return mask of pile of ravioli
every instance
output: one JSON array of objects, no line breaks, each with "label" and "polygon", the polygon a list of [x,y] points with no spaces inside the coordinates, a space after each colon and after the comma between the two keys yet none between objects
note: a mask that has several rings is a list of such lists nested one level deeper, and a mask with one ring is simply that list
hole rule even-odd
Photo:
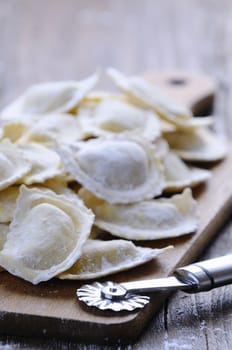
[{"label": "pile of ravioli", "polygon": [[[196,211],[196,202],[193,198],[191,188],[210,179],[210,171],[188,164],[188,162],[209,162],[223,159],[226,154],[225,144],[208,128],[212,122],[211,118],[198,118],[193,116],[190,110],[175,103],[155,86],[143,78],[136,76],[128,77],[112,68],[106,71],[119,89],[119,93],[93,91],[99,79],[99,73],[79,82],[74,81],[45,83],[32,86],[21,96],[3,110],[0,116],[0,268],[34,284],[56,277],[62,279],[95,279],[143,264],[170,248],[156,249],[140,246],[138,242],[176,237],[196,232],[198,225]],[[101,231],[108,232],[108,239],[101,238]]]}]

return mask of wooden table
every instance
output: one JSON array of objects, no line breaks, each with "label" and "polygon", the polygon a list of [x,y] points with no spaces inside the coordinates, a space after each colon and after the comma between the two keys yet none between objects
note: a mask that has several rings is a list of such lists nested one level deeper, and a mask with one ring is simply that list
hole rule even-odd
[{"label": "wooden table", "polygon": [[[232,32],[231,22],[232,6],[230,1],[204,0],[180,1],[166,0],[110,0],[39,0],[0,0],[0,108],[12,100],[30,84],[41,81],[68,79],[77,79],[87,76],[98,68],[114,66],[126,73],[132,73],[150,70],[166,70],[179,69],[194,72],[203,72],[215,79],[218,87],[215,109],[215,121],[217,131],[232,140]],[[0,336],[0,348],[7,349],[121,349],[181,349],[185,350],[198,349],[219,349],[228,350],[232,348],[232,286],[227,286],[205,294],[189,295],[178,293],[168,299],[159,314],[155,315],[148,328],[136,343],[125,347],[116,344],[112,347],[72,343],[68,340],[15,338],[7,336]],[[218,257],[231,251],[232,239],[232,221],[230,220],[220,231],[215,241],[211,243],[202,258]],[[103,82],[103,87],[110,86],[106,78]]]}]

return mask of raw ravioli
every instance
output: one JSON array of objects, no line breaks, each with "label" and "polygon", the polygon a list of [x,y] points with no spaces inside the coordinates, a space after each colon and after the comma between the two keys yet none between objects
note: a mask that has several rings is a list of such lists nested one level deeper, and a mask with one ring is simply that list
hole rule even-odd
[{"label": "raw ravioli", "polygon": [[26,92],[3,110],[1,114],[1,119],[11,119],[18,115],[24,114],[29,115],[51,113],[63,113],[68,112],[75,108],[85,96],[95,85],[98,79],[98,75],[96,74],[84,80],[80,81],[64,81],[43,83],[31,86]]},{"label": "raw ravioli", "polygon": [[135,246],[132,242],[123,240],[113,240],[109,241],[93,240],[88,240],[84,247],[83,252],[79,260],[68,270],[59,275],[59,279],[70,279],[77,280],[98,278],[125,270],[127,270],[142,264],[146,263],[165,251],[171,248],[170,246],[162,249],[155,249],[139,247]]},{"label": "raw ravioli", "polygon": [[82,132],[79,124],[76,118],[69,114],[48,114],[40,117],[34,124],[27,128],[22,136],[18,139],[18,143],[24,144],[32,142],[42,143],[49,146],[54,146],[55,143],[72,142],[82,139]]},{"label": "raw ravioli", "polygon": [[120,72],[112,68],[107,70],[109,75],[113,80],[118,87],[126,94],[131,102],[143,107],[147,108],[152,109],[163,119],[174,125],[179,128],[184,129],[188,129],[197,128],[209,123],[211,119],[207,120],[207,121],[202,118],[193,118],[191,110],[180,105],[170,99],[170,97],[163,95],[162,91],[153,84],[141,77],[136,76],[128,77],[125,76]]},{"label": "raw ravioli", "polygon": [[30,171],[31,167],[30,163],[25,159],[22,153],[15,144],[11,143],[9,139],[4,139],[0,144],[0,190],[2,190],[17,182],[20,178],[27,174]]},{"label": "raw ravioli", "polygon": [[226,143],[214,134],[213,132],[206,128],[202,128],[191,132],[183,131],[165,132],[163,136],[168,142],[172,150],[176,153],[183,159],[189,161],[194,161],[207,162],[220,160],[224,158],[227,154],[227,150]]},{"label": "raw ravioli", "polygon": [[16,201],[19,194],[19,187],[17,186],[12,186],[0,191],[0,223],[7,223],[11,222],[16,206]]},{"label": "raw ravioli", "polygon": [[111,204],[97,198],[85,189],[81,189],[79,193],[81,197],[84,201],[87,207],[91,208],[95,215],[95,220],[94,224],[98,227],[116,236],[132,240],[151,240],[175,237],[195,232],[197,228],[196,203],[192,196],[191,190],[188,188],[182,193],[169,198],[163,198],[131,204]]},{"label": "raw ravioli", "polygon": [[35,284],[49,279],[72,266],[75,261],[82,255],[82,248],[90,233],[94,217],[91,211],[85,207],[82,201],[63,195],[58,195],[51,191],[33,188],[29,189],[22,185],[20,191],[17,201],[17,205],[13,220],[10,225],[10,229],[3,249],[0,253],[0,265],[11,273]]},{"label": "raw ravioli", "polygon": [[164,173],[165,183],[164,188],[164,192],[173,192],[182,190],[186,187],[194,187],[203,182],[207,181],[211,176],[211,172],[207,170],[191,166],[187,166],[176,154],[172,152],[168,152],[164,158],[163,157]]},{"label": "raw ravioli", "polygon": [[100,102],[95,104],[95,108],[88,108],[84,111],[80,111],[79,119],[87,136],[100,136],[120,134],[123,135],[131,135],[136,134],[152,141],[161,135],[160,123],[158,117],[151,111],[136,107],[128,103],[115,99],[105,99]]},{"label": "raw ravioli", "polygon": [[63,171],[63,166],[61,163],[59,155],[54,151],[43,146],[43,145],[36,143],[32,143],[28,144],[19,146],[23,153],[25,158],[30,162],[31,168],[30,172],[23,177],[20,182],[29,185],[35,183],[42,183],[47,180],[55,177],[62,174],[64,170]]},{"label": "raw ravioli", "polygon": [[101,138],[73,145],[68,145],[60,147],[59,151],[62,161],[70,173],[75,177],[78,182],[91,191],[98,197],[103,198],[112,203],[126,203],[138,201],[149,198],[152,198],[157,195],[161,194],[163,187],[163,177],[160,168],[160,164],[155,155],[154,146],[144,140],[137,138],[114,138],[100,139]]}]

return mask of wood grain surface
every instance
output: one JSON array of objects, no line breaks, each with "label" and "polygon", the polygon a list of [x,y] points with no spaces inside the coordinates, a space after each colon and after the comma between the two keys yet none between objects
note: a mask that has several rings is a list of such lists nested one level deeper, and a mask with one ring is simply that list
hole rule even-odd
[{"label": "wood grain surface", "polygon": [[[216,128],[219,133],[226,135],[231,141],[232,135],[231,74],[232,66],[231,23],[232,5],[229,0],[218,1],[214,0],[197,1],[147,0],[114,1],[100,0],[91,1],[59,0],[53,1],[37,0],[0,0],[0,102],[1,108],[25,89],[30,84],[38,81],[81,78],[87,75],[97,67],[114,66],[125,72],[132,73],[153,70],[169,70],[178,69],[207,74],[214,78],[217,86],[217,97],[215,102]],[[232,297],[231,285],[204,294],[190,295],[179,293],[168,299],[159,314],[154,317],[147,329],[137,342],[126,347],[116,343],[113,347],[81,344],[70,340],[49,339],[5,336],[0,337],[0,347],[12,349],[113,349],[127,348],[132,349],[231,349],[232,343]],[[232,236],[232,223],[230,220],[225,227],[219,231],[216,239],[201,258],[214,257],[231,252]],[[107,79],[102,86],[108,87]]]}]

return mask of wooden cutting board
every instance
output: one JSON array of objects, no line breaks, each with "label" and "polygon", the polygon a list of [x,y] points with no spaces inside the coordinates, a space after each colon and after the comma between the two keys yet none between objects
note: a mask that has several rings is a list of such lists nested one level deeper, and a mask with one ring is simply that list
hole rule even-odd
[{"label": "wooden cutting board", "polygon": [[[149,320],[162,304],[167,295],[158,293],[152,296],[151,301],[143,310],[130,313],[123,313],[101,312],[83,306],[76,300],[76,289],[82,284],[74,281],[63,281],[54,279],[36,286],[2,271],[0,281],[0,333],[5,334],[44,337],[67,337],[81,342],[96,343],[107,343],[130,342],[137,338]],[[143,242],[143,246],[158,247],[163,247],[169,244],[173,244],[175,249],[162,255],[158,259],[130,271],[121,273],[110,278],[119,282],[141,279],[147,279],[167,276],[178,266],[184,265],[194,261],[207,246],[214,235],[218,233],[220,227],[226,220],[231,213],[232,203],[232,183],[231,179],[232,161],[232,148],[229,148],[229,154],[225,160],[210,167],[214,174],[208,183],[199,187],[194,191],[194,195],[198,202],[199,229],[197,233],[179,238],[152,242]],[[214,91],[212,82],[204,76],[179,75],[176,72],[168,75],[150,74],[149,78],[161,85],[168,93],[190,106],[196,111],[208,111],[212,104]]]}]

